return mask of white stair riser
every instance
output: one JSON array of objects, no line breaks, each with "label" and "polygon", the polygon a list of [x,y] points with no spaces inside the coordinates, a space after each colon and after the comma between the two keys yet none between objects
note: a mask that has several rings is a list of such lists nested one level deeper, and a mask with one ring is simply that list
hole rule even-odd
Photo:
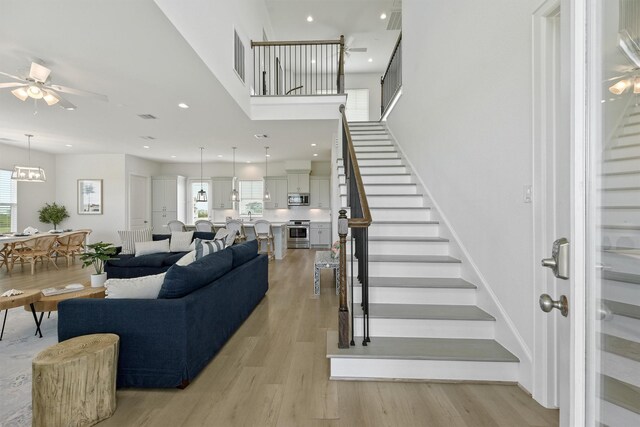
[{"label": "white stair riser", "polygon": [[398,158],[388,158],[386,159],[358,159],[358,164],[360,168],[368,166],[399,166],[403,164],[402,159]]},{"label": "white stair riser", "polygon": [[608,188],[631,187],[637,186],[640,181],[640,174],[630,174],[628,175],[617,175],[607,176],[603,177],[603,188]]},{"label": "white stair riser", "polygon": [[360,165],[361,160],[372,158],[385,158],[392,159],[399,158],[399,153],[396,151],[386,151],[382,152],[374,151],[369,152],[359,152],[355,154],[357,158]]},{"label": "white stair riser", "polygon": [[353,125],[349,125],[350,131],[352,135],[355,134],[363,132],[385,132],[386,130],[383,126],[375,125],[357,126]]},{"label": "white stair riser", "polygon": [[[385,185],[377,185],[365,184],[365,193],[369,196],[377,194],[417,194],[417,186],[414,184],[407,184]],[[340,184],[341,195],[346,195],[346,184]]]},{"label": "white stair riser", "polygon": [[638,419],[639,415],[633,412],[603,400],[598,400],[601,409],[600,412],[600,416],[599,420],[601,424],[599,425],[612,426],[629,426],[638,425]]},{"label": "white stair riser", "polygon": [[602,332],[611,335],[626,339],[631,341],[640,342],[640,321],[629,317],[613,315],[611,319],[601,322],[600,323]]},{"label": "white stair riser", "polygon": [[[436,288],[409,288],[387,287],[369,287],[369,303],[394,304],[434,304],[457,305],[472,305],[476,304],[476,293],[475,289],[458,289]],[[361,294],[362,289],[359,285],[354,288],[354,303],[359,304],[362,300]]]},{"label": "white stair riser", "polygon": [[380,145],[370,146],[362,145],[354,146],[357,157],[362,153],[373,152],[378,152],[382,151],[387,152],[397,152],[395,146],[391,145]]},{"label": "white stair riser", "polygon": [[[625,256],[620,254],[608,252],[602,252],[602,262],[606,267],[612,271],[619,272],[624,272],[637,275],[640,275],[640,263],[637,262],[637,258],[633,257]],[[640,285],[637,285],[639,291],[640,289]],[[620,302],[626,302],[625,300]]]},{"label": "white stair riser", "polygon": [[358,146],[364,145],[369,146],[373,145],[378,146],[394,146],[393,142],[390,139],[376,138],[369,137],[365,139],[352,139],[354,146],[357,149]]},{"label": "white stair riser", "polygon": [[[368,204],[370,208],[374,208],[391,206],[404,207],[424,207],[422,197],[418,197],[406,195],[406,197],[398,196],[368,195],[367,195]],[[342,194],[341,199],[342,207],[347,205],[347,196]]]},{"label": "white stair riser", "polygon": [[372,209],[371,214],[374,222],[377,221],[429,221],[431,218],[431,209],[383,209],[379,208],[377,209]]},{"label": "white stair riser", "polygon": [[600,373],[640,388],[640,364],[636,361],[611,353],[603,352],[601,356]]},{"label": "white stair riser", "polygon": [[605,206],[637,206],[640,201],[640,190],[621,190],[617,191],[604,191],[602,197],[602,204]]},{"label": "white stair riser", "polygon": [[[411,175],[403,175],[397,174],[395,175],[362,175],[362,179],[364,184],[379,183],[409,183],[413,182]],[[346,179],[344,175],[340,175],[339,180],[340,184],[345,184]]]},{"label": "white stair riser", "polygon": [[624,230],[602,229],[602,246],[609,248],[609,247],[616,248],[625,247],[640,248],[640,230]]},{"label": "white stair riser", "polygon": [[[627,145],[623,144],[616,147],[618,148],[607,150],[605,155],[607,159],[613,159],[625,157],[636,156],[640,156],[640,145],[633,144]],[[639,139],[637,143],[640,143],[640,136],[635,136]]]},{"label": "white stair riser", "polygon": [[377,133],[372,132],[370,133],[351,134],[352,140],[352,142],[370,140],[380,140],[391,141],[390,137],[387,134]]},{"label": "white stair riser", "polygon": [[632,132],[626,131],[622,134],[616,135],[614,142],[615,146],[634,144],[640,142],[640,136],[638,135],[633,135]]},{"label": "white stair riser", "polygon": [[640,285],[631,283],[621,282],[610,280],[604,280],[602,286],[602,295],[604,299],[626,303],[634,305],[640,306]]},{"label": "white stair riser", "polygon": [[489,381],[506,381],[513,382],[518,380],[518,363],[500,362],[437,361],[427,360],[387,359],[332,358],[330,365],[330,379],[411,379],[434,380],[466,380]]},{"label": "white stair riser", "polygon": [[[628,223],[633,224],[640,225],[640,208],[638,209],[606,209],[602,210],[602,222],[605,224],[621,224]],[[640,206],[640,200],[637,200],[638,206]]]},{"label": "white stair riser", "polygon": [[[448,242],[422,242],[400,241],[375,241],[369,240],[369,254],[372,255],[449,255],[449,246]],[[350,241],[347,244],[347,248],[350,252]]]},{"label": "white stair riser", "polygon": [[640,159],[627,159],[623,160],[606,162],[603,165],[603,173],[620,172],[624,172],[637,171]]},{"label": "white stair riser", "polygon": [[[369,275],[383,277],[432,277],[455,278],[460,277],[460,263],[431,263],[409,262],[373,262],[369,261]],[[354,261],[354,272],[357,272],[357,263]],[[347,269],[350,270],[350,264]]]},{"label": "white stair riser", "polygon": [[640,132],[640,123],[637,118],[639,116],[632,116],[627,119],[626,119],[624,124],[619,128],[621,133],[627,134]]},{"label": "white stair riser", "polygon": [[[448,338],[471,339],[493,339],[495,334],[494,330],[495,322],[491,321],[463,320],[412,319],[384,318],[369,317],[369,327],[370,337],[401,337],[424,338]],[[362,316],[356,316],[354,319],[354,328],[356,335],[362,335],[363,331]]]},{"label": "white stair riser", "polygon": [[426,223],[418,224],[396,223],[387,224],[377,223],[374,221],[369,228],[369,236],[411,236],[434,237],[438,237],[439,228],[439,224]]},{"label": "white stair riser", "polygon": [[[361,174],[398,174],[407,173],[407,169],[406,166],[380,166],[376,167],[366,166],[360,166],[360,170]],[[344,166],[338,166],[338,170],[339,174],[344,174]]]}]

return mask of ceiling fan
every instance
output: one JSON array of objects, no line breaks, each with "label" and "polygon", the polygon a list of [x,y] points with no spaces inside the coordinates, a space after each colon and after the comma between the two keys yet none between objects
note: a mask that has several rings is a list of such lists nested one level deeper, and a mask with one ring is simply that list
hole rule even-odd
[{"label": "ceiling fan", "polygon": [[345,49],[344,49],[346,57],[350,57],[351,53],[363,53],[367,52],[367,48],[365,47],[353,47],[353,43],[355,39],[355,37],[354,36],[350,36],[345,43]]},{"label": "ceiling fan", "polygon": [[89,96],[107,102],[108,100],[107,96],[87,91],[51,84],[50,76],[51,70],[44,66],[33,61],[31,64],[29,75],[23,78],[0,71],[0,75],[6,76],[19,82],[0,83],[0,89],[8,89],[12,88],[11,93],[19,99],[25,102],[29,97],[35,100],[42,99],[50,106],[57,104],[67,110],[75,110],[76,106],[63,97],[61,93],[84,96]]}]

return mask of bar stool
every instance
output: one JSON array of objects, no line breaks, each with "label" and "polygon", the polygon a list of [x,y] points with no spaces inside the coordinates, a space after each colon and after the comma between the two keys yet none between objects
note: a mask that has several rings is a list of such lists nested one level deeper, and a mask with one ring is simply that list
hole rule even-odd
[{"label": "bar stool", "polygon": [[267,246],[267,254],[269,259],[274,259],[274,236],[272,230],[271,223],[266,220],[256,220],[254,223],[254,227],[256,238],[258,242],[259,253],[262,246],[262,241],[266,242]]},{"label": "bar stool", "polygon": [[234,241],[237,243],[241,243],[246,241],[246,236],[243,224],[240,220],[235,219],[231,219],[226,221],[226,228],[229,234],[236,236]]},{"label": "bar stool", "polygon": [[214,231],[214,227],[212,222],[208,220],[197,220],[195,223],[195,229],[196,231],[207,232],[212,232]]},{"label": "bar stool", "polygon": [[181,221],[176,220],[172,220],[167,223],[167,227],[168,227],[170,232],[182,232],[186,231],[186,229],[185,224]]}]

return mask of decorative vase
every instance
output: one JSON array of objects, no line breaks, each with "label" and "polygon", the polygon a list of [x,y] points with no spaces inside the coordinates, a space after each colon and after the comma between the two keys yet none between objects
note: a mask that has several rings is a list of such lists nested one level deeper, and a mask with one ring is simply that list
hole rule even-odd
[{"label": "decorative vase", "polygon": [[105,282],[107,278],[107,275],[104,271],[103,273],[97,274],[92,274],[91,277],[91,287],[103,287]]}]

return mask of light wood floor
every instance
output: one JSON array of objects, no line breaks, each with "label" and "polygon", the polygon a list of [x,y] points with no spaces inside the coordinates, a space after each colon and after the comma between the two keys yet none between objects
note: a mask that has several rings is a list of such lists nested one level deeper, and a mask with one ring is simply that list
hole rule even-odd
[{"label": "light wood floor", "polygon": [[[558,426],[558,412],[541,407],[516,385],[397,382],[353,382],[328,380],[328,362],[325,356],[326,329],[337,329],[337,299],[331,270],[323,270],[321,296],[313,298],[313,266],[314,252],[309,250],[290,250],[284,260],[270,263],[270,288],[266,297],[220,352],[185,390],[172,389],[154,390],[123,389],[117,392],[117,409],[113,417],[100,424],[106,426],[355,426]],[[32,277],[27,267],[23,274],[17,266],[11,278],[0,271],[0,291],[12,288],[42,288],[88,280],[89,271],[80,269],[79,262],[70,268],[61,259],[60,270],[39,266]]]}]

